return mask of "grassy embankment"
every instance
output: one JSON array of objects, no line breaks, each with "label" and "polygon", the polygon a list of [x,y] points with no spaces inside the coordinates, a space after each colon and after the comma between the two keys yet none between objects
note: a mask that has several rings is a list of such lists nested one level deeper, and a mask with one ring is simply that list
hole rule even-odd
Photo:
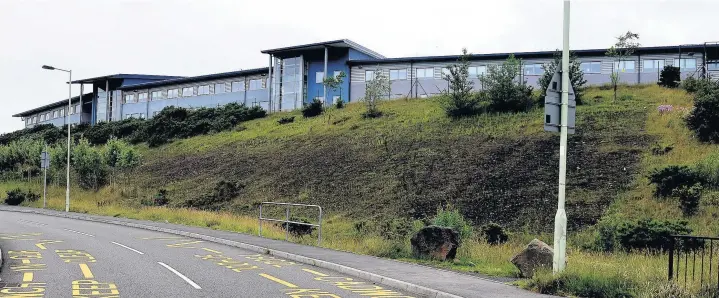
[{"label": "grassy embankment", "polygon": [[[234,131],[182,140],[159,148],[141,148],[145,162],[130,178],[115,189],[108,187],[97,193],[74,190],[72,211],[114,216],[165,221],[256,234],[257,222],[253,215],[258,201],[285,201],[321,204],[330,212],[325,224],[323,246],[352,252],[411,260],[407,231],[396,237],[387,237],[386,233],[402,232],[393,217],[430,217],[439,204],[452,203],[477,225],[493,221],[508,227],[514,232],[508,243],[494,247],[475,239],[464,244],[455,263],[423,262],[442,267],[497,276],[516,276],[517,270],[507,260],[535,236],[551,244],[551,230],[556,203],[556,165],[558,136],[541,131],[541,109],[510,115],[485,115],[456,121],[445,118],[436,102],[429,100],[384,102],[382,109],[388,117],[366,121],[360,117],[362,106],[354,104],[314,119],[297,118],[295,123],[280,126],[275,122],[286,113],[244,123]],[[675,203],[653,199],[645,176],[652,168],[673,164],[692,164],[719,150],[694,140],[683,124],[681,111],[660,115],[655,108],[661,104],[672,104],[676,107],[691,107],[690,97],[682,91],[649,86],[622,88],[619,93],[629,95],[616,102],[612,101],[611,91],[592,88],[585,95],[587,104],[578,108],[578,133],[570,138],[568,211],[570,222],[568,281],[561,287],[568,293],[593,296],[588,289],[645,293],[665,279],[666,257],[632,253],[605,254],[579,250],[580,246],[593,240],[593,231],[589,227],[602,217],[674,219],[683,218]],[[236,181],[245,186],[240,196],[220,212],[140,206],[139,201],[164,187],[173,204],[201,195],[222,179]],[[697,215],[688,219],[696,234],[715,235],[718,227],[712,220],[717,207],[704,204]],[[64,208],[64,188],[51,188],[49,206],[54,209]],[[652,156],[650,148],[654,143],[675,148],[668,155]],[[41,189],[38,184],[19,183],[0,183],[0,193],[14,187]],[[272,238],[283,238],[282,230],[275,228],[270,233]],[[312,236],[293,240],[312,244]]]}]

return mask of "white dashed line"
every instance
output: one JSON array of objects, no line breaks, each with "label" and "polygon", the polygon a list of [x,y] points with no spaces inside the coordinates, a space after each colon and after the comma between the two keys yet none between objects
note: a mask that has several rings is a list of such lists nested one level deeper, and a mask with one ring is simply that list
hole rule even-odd
[{"label": "white dashed line", "polygon": [[184,280],[196,289],[201,289],[201,287],[187,277],[177,271],[169,266],[161,262],[158,262],[158,264],[159,264],[172,272]]},{"label": "white dashed line", "polygon": [[96,237],[93,235],[82,232],[77,231],[69,229],[64,229],[64,230],[75,233],[91,237]]},{"label": "white dashed line", "polygon": [[142,255],[144,255],[144,253],[132,248],[116,242],[110,242],[112,243],[119,246],[127,249]]}]

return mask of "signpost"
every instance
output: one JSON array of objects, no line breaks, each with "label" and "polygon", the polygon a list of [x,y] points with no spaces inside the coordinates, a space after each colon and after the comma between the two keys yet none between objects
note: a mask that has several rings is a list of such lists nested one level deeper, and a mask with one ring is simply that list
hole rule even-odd
[{"label": "signpost", "polygon": [[47,183],[47,169],[49,168],[50,164],[50,157],[47,151],[47,147],[41,154],[41,168],[44,169],[43,198],[43,208],[46,208],[46,203]]},{"label": "signpost", "polygon": [[[558,207],[555,219],[553,262],[553,274],[561,273],[566,267],[567,218],[565,208],[566,167],[567,151],[567,141],[568,133],[574,133],[575,114],[576,106],[574,92],[569,77],[569,40],[570,0],[564,0],[563,27],[563,47],[561,67],[561,72],[555,72],[546,92],[545,103],[545,131],[560,131],[560,139]],[[558,90],[561,85],[561,93]],[[561,102],[558,100],[561,95]]]}]

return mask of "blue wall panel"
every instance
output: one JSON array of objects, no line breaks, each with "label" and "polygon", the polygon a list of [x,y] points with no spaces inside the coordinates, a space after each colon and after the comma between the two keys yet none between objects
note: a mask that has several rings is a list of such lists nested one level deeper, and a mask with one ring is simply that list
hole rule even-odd
[{"label": "blue wall panel", "polygon": [[354,49],[350,48],[349,51],[349,60],[363,60],[376,59],[373,57],[368,55]]},{"label": "blue wall panel", "polygon": [[[350,70],[346,62],[348,58],[348,55],[344,55],[336,59],[328,59],[327,70],[327,76],[332,76],[335,71],[342,71],[346,74],[343,82],[338,90],[327,89],[327,96],[326,101],[331,104],[333,96],[340,96],[346,103],[349,98],[349,85],[350,77],[349,79]],[[323,83],[316,83],[316,73],[324,71],[324,59],[317,61],[318,60],[309,61],[307,92],[307,97],[304,102],[308,103],[318,96],[323,97]]]}]

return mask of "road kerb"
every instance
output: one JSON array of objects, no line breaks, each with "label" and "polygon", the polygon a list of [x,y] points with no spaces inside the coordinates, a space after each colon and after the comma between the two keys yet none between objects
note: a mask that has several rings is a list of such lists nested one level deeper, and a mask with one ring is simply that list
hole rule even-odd
[{"label": "road kerb", "polygon": [[330,262],[254,245],[202,234],[135,223],[98,218],[88,217],[75,213],[62,213],[46,212],[43,210],[20,210],[0,207],[0,210],[14,212],[39,214],[88,221],[105,223],[143,229],[188,237],[226,245],[290,260],[322,268],[339,272],[353,277],[365,279],[375,283],[394,288],[400,290],[430,298],[462,298],[461,296],[455,295],[408,282],[395,279],[369,272]]}]

